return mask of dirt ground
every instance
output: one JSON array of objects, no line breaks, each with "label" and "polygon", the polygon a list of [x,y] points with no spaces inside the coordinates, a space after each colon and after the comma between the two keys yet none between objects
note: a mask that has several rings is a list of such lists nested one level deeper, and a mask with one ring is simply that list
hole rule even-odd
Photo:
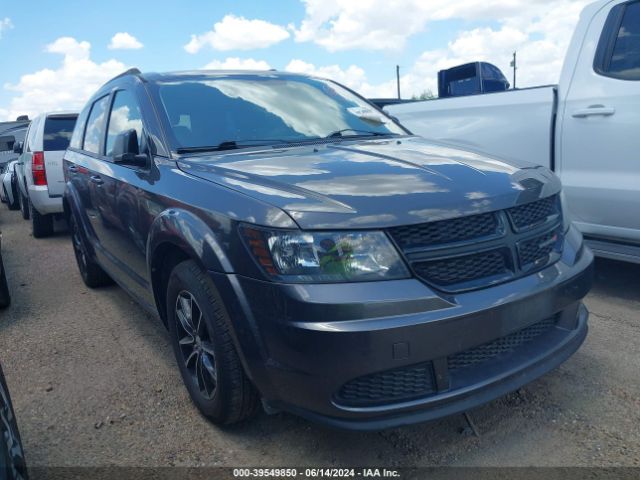
[{"label": "dirt ground", "polygon": [[640,266],[599,259],[595,287],[585,302],[591,312],[590,333],[584,346],[564,365],[523,389],[472,412],[482,436],[470,436],[462,415],[435,422],[376,433],[352,433],[324,428],[287,414],[259,415],[253,421],[223,430],[206,422],[191,403],[181,381],[164,327],[135,304],[124,291],[115,286],[97,290],[86,289],[78,273],[69,237],[62,227],[53,238],[37,240],[30,235],[30,224],[2,206],[0,225],[3,234],[2,251],[14,300],[10,309],[0,312],[0,357],[12,395],[29,465],[36,466],[299,466],[372,466],[401,467],[449,465],[478,466],[640,466]]}]

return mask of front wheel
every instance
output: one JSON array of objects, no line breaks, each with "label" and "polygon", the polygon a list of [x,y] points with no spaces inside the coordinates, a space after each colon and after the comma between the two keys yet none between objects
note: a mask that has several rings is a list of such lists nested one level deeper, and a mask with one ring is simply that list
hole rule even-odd
[{"label": "front wheel", "polygon": [[254,414],[258,405],[259,396],[243,369],[229,331],[229,320],[216,289],[206,273],[201,270],[195,262],[189,260],[178,264],[172,272],[168,283],[166,304],[168,321],[173,348],[184,383],[194,403],[203,415],[216,424],[222,425],[236,423],[245,419]]}]

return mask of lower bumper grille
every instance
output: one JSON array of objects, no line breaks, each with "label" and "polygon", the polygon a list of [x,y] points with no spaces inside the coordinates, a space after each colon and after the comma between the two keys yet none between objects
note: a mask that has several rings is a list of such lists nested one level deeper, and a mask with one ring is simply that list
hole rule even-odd
[{"label": "lower bumper grille", "polygon": [[[432,360],[418,364],[358,377],[344,384],[336,394],[336,400],[340,405],[349,406],[378,406],[427,397],[439,393],[436,385]],[[540,336],[554,328],[557,320],[555,316],[513,333],[482,345],[471,348],[447,357],[447,376],[469,367],[477,366],[490,361],[508,357],[521,347],[536,340]]]},{"label": "lower bumper grille", "polygon": [[513,352],[523,345],[534,340],[539,336],[553,328],[556,322],[555,317],[552,317],[506,336],[485,344],[457,353],[448,357],[448,367],[450,372],[458,370],[479,364]]},{"label": "lower bumper grille", "polygon": [[393,370],[386,371],[360,377],[350,381],[342,386],[337,396],[341,404],[352,406],[381,405],[427,396],[435,392],[435,385],[431,361],[420,364]]}]

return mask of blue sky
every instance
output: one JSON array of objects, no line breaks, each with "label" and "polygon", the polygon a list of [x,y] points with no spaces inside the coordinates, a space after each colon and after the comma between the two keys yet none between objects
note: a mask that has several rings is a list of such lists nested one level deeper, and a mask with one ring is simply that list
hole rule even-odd
[{"label": "blue sky", "polygon": [[[249,60],[278,69],[290,69],[332,77],[370,96],[394,95],[395,64],[401,65],[403,92],[406,96],[436,87],[436,70],[469,60],[488,60],[498,64],[509,77],[508,64],[512,50],[521,51],[523,83],[545,83],[556,80],[569,37],[584,1],[557,0],[523,1],[514,6],[514,0],[459,0],[454,4],[444,0],[369,0],[356,2],[352,0],[204,1],[165,2],[139,1],[81,2],[76,0],[53,2],[36,0],[27,2],[0,0],[0,53],[4,66],[0,72],[0,120],[23,111],[32,115],[43,109],[79,108],[87,95],[121,67],[137,66],[144,71],[163,71],[201,68],[215,61],[226,67],[230,58],[242,66]],[[127,34],[143,46],[135,49],[109,49],[108,45],[117,32]],[[197,46],[185,49],[193,35],[198,36]],[[552,12],[556,12],[551,22],[546,19]],[[54,43],[62,37],[68,37],[65,42]]]}]

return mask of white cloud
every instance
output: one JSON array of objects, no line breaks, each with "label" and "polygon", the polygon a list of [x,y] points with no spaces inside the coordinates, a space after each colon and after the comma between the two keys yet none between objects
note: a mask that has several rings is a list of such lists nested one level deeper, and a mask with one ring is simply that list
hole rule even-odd
[{"label": "white cloud", "polygon": [[6,17],[4,19],[0,19],[0,38],[2,38],[2,36],[3,32],[9,29],[13,28],[13,24],[10,18]]},{"label": "white cloud", "polygon": [[236,57],[229,57],[224,60],[213,60],[202,68],[209,70],[269,70],[271,67],[265,60],[255,60],[252,58],[248,58],[244,59]]},{"label": "white cloud", "polygon": [[262,20],[256,19],[251,20],[233,15],[227,15],[219,22],[215,23],[212,30],[199,35],[191,35],[191,41],[183,47],[189,53],[195,53],[207,46],[219,51],[256,49],[268,47],[289,38],[290,34],[284,27]]},{"label": "white cloud", "polygon": [[336,64],[323,66],[317,66],[300,59],[294,59],[289,62],[285,68],[286,71],[316,76],[333,80],[350,88],[363,96],[371,98],[376,97],[389,97],[395,95],[396,84],[394,79],[377,85],[371,84],[367,77],[365,70],[358,66],[353,64],[346,68],[343,68]]},{"label": "white cloud", "polygon": [[367,82],[365,72],[362,68],[355,65],[351,65],[346,70],[337,65],[332,65],[317,67],[312,64],[299,59],[292,59],[287,65],[284,70],[297,73],[302,73],[331,79],[348,86],[351,88],[356,88]]},{"label": "white cloud", "polygon": [[426,29],[429,23],[442,20],[460,19],[465,20],[493,20],[503,23],[507,22],[519,24],[520,29],[551,11],[555,10],[556,15],[552,17],[547,16],[546,23],[550,20],[555,24],[562,23],[565,17],[592,0],[459,0],[455,2],[448,0],[368,0],[364,2],[354,2],[350,0],[303,0],[305,5],[305,17],[298,28],[294,27],[295,39],[300,42],[312,41],[332,51],[356,48],[375,50],[393,50],[402,48],[409,37]]},{"label": "white cloud", "polygon": [[[331,51],[353,49],[386,50],[391,73],[396,49],[402,49],[410,37],[429,28],[430,23],[443,20],[473,20],[478,24],[489,19],[498,24],[458,32],[445,48],[425,51],[412,66],[405,66],[401,80],[403,97],[418,94],[427,89],[437,91],[437,70],[470,61],[483,60],[496,64],[510,77],[509,65],[513,51],[518,50],[518,86],[531,86],[536,84],[557,82],[569,41],[581,10],[590,0],[459,0],[455,2],[448,0],[368,0],[364,2],[354,2],[350,0],[305,0],[305,18],[293,32],[297,42],[313,42]],[[395,95],[395,82],[391,74],[390,80],[378,85],[362,85],[371,95]]]},{"label": "white cloud", "polygon": [[126,32],[117,32],[112,38],[108,46],[108,49],[139,49],[143,48],[143,44],[136,38],[130,34]]},{"label": "white cloud", "polygon": [[90,51],[91,45],[85,41],[80,42],[71,37],[61,37],[45,47],[45,51],[64,55],[61,65],[55,69],[46,68],[21,76],[17,84],[5,84],[4,88],[17,93],[10,102],[9,107],[5,109],[4,118],[13,119],[19,115],[26,114],[32,117],[44,111],[65,110],[78,110],[82,108],[89,97],[106,81],[125,70],[126,66],[122,63],[112,59],[99,64],[90,59]]}]

